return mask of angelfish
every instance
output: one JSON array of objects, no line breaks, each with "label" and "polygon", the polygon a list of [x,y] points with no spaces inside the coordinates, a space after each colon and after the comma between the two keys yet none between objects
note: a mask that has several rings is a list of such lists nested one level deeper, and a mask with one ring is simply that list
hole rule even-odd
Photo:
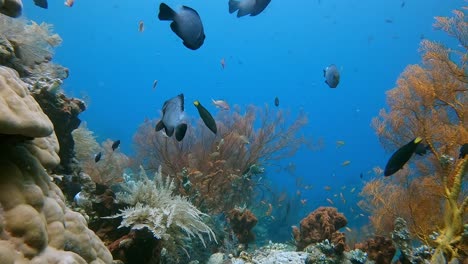
[{"label": "angelfish", "polygon": [[194,104],[197,109],[200,116],[207,127],[215,134],[217,133],[217,126],[215,120],[205,107],[203,107],[199,101],[195,101]]},{"label": "angelfish", "polygon": [[200,17],[198,13],[193,9],[183,5],[178,14],[165,3],[161,3],[159,8],[159,12],[158,16],[159,20],[166,21],[173,21],[170,25],[173,32],[183,40],[183,44],[188,48],[192,50],[195,50],[199,48],[203,45],[205,38],[204,30],[202,22]]},{"label": "angelfish", "polygon": [[394,153],[392,155],[386,165],[384,172],[384,176],[390,176],[395,173],[403,167],[409,160],[413,154],[416,150],[419,144],[421,143],[422,139],[421,137],[417,137],[405,145],[401,147]]},{"label": "angelfish", "polygon": [[175,133],[176,140],[180,141],[184,138],[187,128],[187,124],[183,123],[184,111],[184,94],[180,94],[164,102],[162,109],[163,114],[162,118],[156,125],[155,130],[158,131],[164,129],[165,134],[170,137]]}]

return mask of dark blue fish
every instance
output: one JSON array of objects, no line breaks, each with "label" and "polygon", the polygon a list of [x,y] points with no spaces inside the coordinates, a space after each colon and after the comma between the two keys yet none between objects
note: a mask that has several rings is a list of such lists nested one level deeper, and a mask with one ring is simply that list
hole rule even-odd
[{"label": "dark blue fish", "polygon": [[96,164],[98,162],[101,160],[102,154],[101,152],[100,152],[96,154],[94,159]]},{"label": "dark blue fish", "polygon": [[416,154],[420,156],[424,156],[427,152],[429,149],[430,151],[430,146],[422,143],[421,143],[416,147],[415,154]]},{"label": "dark blue fish", "polygon": [[165,134],[170,138],[175,132],[175,136],[177,141],[181,141],[184,137],[187,129],[187,124],[183,123],[184,111],[184,94],[179,94],[179,95],[168,100],[163,104],[162,111],[163,115],[161,120],[157,124],[155,128],[156,131],[165,130]]},{"label": "dark blue fish", "polygon": [[339,83],[340,79],[340,74],[338,68],[333,64],[324,69],[323,72],[324,70],[325,83],[331,88],[336,88]]},{"label": "dark blue fish", "polygon": [[275,97],[274,104],[277,108],[279,105],[279,98],[277,97]]},{"label": "dark blue fish", "polygon": [[195,101],[194,104],[198,111],[200,116],[207,127],[215,134],[217,133],[217,127],[216,123],[214,119],[207,109],[201,105],[202,104],[198,101]]},{"label": "dark blue fish", "polygon": [[114,150],[118,148],[120,144],[120,140],[117,140],[113,142],[112,146],[112,150],[114,151],[116,151]]},{"label": "dark blue fish", "polygon": [[183,44],[188,48],[192,50],[195,50],[199,48],[203,45],[205,38],[204,30],[202,22],[199,15],[195,10],[191,8],[183,5],[178,14],[165,3],[161,3],[159,8],[159,12],[158,19],[164,21],[173,21],[170,25],[173,32],[183,40]]},{"label": "dark blue fish", "polygon": [[384,172],[384,176],[390,176],[395,173],[403,167],[409,160],[415,151],[417,147],[421,142],[422,138],[418,137],[416,138],[400,148],[392,155],[386,165]]},{"label": "dark blue fish", "polygon": [[229,0],[228,4],[229,6],[229,13],[233,13],[237,11],[237,17],[247,16],[245,15],[255,16],[261,13],[268,6],[271,1],[272,0],[239,0],[241,1],[233,0]]},{"label": "dark blue fish", "polygon": [[48,8],[48,4],[47,0],[34,0],[35,5],[40,7],[46,9]]},{"label": "dark blue fish", "polygon": [[465,156],[466,155],[468,154],[468,143],[465,143],[465,144],[461,146],[459,155],[459,159],[463,159]]}]

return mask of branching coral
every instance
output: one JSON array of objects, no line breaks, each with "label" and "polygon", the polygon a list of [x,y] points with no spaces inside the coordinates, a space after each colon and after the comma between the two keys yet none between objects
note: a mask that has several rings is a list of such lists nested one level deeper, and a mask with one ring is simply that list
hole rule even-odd
[{"label": "branching coral", "polygon": [[214,232],[203,221],[203,217],[208,216],[200,211],[185,198],[172,194],[175,188],[174,181],[168,178],[163,179],[161,169],[154,175],[154,180],[150,180],[147,176],[143,168],[141,168],[139,181],[133,182],[129,182],[122,184],[126,191],[117,194],[117,200],[131,206],[123,210],[118,214],[111,218],[122,217],[122,221],[120,227],[130,227],[137,230],[146,228],[153,233],[154,238],[166,240],[170,238],[175,239],[175,235],[180,229],[185,233],[188,238],[198,237],[205,246],[205,241],[202,235],[207,235],[210,241],[216,239]]},{"label": "branching coral", "polygon": [[144,165],[145,169],[154,170],[161,164],[164,171],[177,177],[176,184],[180,192],[191,197],[195,204],[213,212],[228,211],[236,205],[249,204],[254,189],[259,183],[252,179],[255,175],[262,174],[264,166],[285,157],[291,156],[307,140],[298,134],[301,128],[308,122],[304,113],[300,113],[298,117],[291,122],[287,122],[288,116],[282,110],[277,111],[267,107],[263,109],[251,106],[242,114],[240,107],[236,107],[234,111],[223,111],[218,115],[217,120],[218,133],[215,137],[202,123],[190,127],[183,141],[179,143],[158,133],[153,132],[155,121],[145,121],[134,137],[137,155],[136,162]]},{"label": "branching coral", "polygon": [[[371,205],[370,210],[373,214],[373,223],[377,228],[393,221],[396,216],[402,216],[408,223],[411,234],[436,247],[435,258],[440,259],[445,256],[448,260],[457,257],[460,252],[467,249],[460,243],[468,200],[463,191],[463,178],[466,173],[466,158],[456,160],[461,146],[468,142],[467,120],[468,102],[467,91],[468,75],[466,70],[468,29],[464,10],[455,10],[452,18],[437,17],[435,27],[443,30],[457,39],[462,50],[450,49],[441,44],[425,40],[421,44],[423,64],[408,66],[398,80],[397,87],[387,92],[387,98],[390,111],[381,110],[380,117],[372,121],[383,147],[393,149],[417,136],[422,137],[429,148],[431,154],[421,159],[413,159],[415,166],[397,174],[393,183],[383,184],[380,180],[371,182],[363,189],[363,194],[366,198],[364,204]],[[439,231],[440,235],[434,242],[429,238],[432,231]],[[385,208],[389,209],[390,213],[379,215]],[[444,219],[436,219],[439,215],[444,215]],[[375,222],[376,217],[381,218]]]}]

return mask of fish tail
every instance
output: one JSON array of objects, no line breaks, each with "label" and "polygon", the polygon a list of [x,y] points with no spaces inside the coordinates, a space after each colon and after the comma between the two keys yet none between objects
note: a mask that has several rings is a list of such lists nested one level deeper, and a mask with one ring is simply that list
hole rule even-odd
[{"label": "fish tail", "polygon": [[200,103],[197,99],[196,102],[195,100],[193,104],[198,107],[200,104]]},{"label": "fish tail", "polygon": [[239,9],[239,3],[241,2],[234,0],[229,0],[229,13],[233,13]]},{"label": "fish tail", "polygon": [[414,143],[416,143],[416,144],[421,142],[423,139],[420,137],[418,137],[414,139]]},{"label": "fish tail", "polygon": [[187,124],[181,123],[183,124],[179,124],[176,128],[175,134],[176,140],[180,142],[184,137],[186,133],[187,128]]},{"label": "fish tail", "polygon": [[155,127],[155,131],[159,131],[163,129],[164,127],[165,129],[165,126],[163,122],[162,121],[162,120],[158,122]]},{"label": "fish tail", "polygon": [[160,5],[159,12],[158,16],[159,20],[166,20],[173,21],[176,15],[176,12],[172,9],[166,4],[165,3],[161,3]]}]

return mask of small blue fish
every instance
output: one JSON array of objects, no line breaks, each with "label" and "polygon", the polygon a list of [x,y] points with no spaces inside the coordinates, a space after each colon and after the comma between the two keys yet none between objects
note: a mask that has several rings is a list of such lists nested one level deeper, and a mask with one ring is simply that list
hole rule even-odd
[{"label": "small blue fish", "polygon": [[323,72],[324,70],[325,83],[331,88],[336,88],[339,83],[340,79],[340,74],[338,68],[333,64],[324,69]]}]

